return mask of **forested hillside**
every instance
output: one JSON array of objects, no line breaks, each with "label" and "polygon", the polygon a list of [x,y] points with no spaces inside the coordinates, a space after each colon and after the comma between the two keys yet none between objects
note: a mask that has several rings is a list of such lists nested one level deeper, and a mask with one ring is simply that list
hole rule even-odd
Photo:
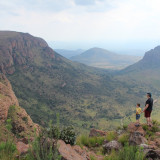
[{"label": "forested hillside", "polygon": [[[78,128],[88,129],[93,127],[102,128],[112,128],[119,125],[120,121],[126,114],[131,115],[135,109],[135,105],[137,102],[144,103],[146,93],[150,88],[143,83],[139,84],[134,81],[121,81],[104,70],[97,69],[69,61],[52,50],[43,39],[31,36],[31,34],[15,32],[0,32],[0,70],[7,76],[11,83],[20,103],[27,111],[34,121],[44,126],[48,125],[49,120],[56,121],[56,113],[60,113],[60,119],[62,124],[73,125]],[[151,90],[154,94],[157,92],[156,88],[152,87]]]}]

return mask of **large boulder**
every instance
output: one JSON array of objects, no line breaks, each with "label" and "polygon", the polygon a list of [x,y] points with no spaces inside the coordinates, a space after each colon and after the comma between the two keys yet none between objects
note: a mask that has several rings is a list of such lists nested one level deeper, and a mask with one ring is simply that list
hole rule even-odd
[{"label": "large boulder", "polygon": [[130,123],[128,126],[127,130],[129,131],[127,132],[133,133],[134,132],[138,132],[142,134],[144,137],[145,133],[145,132],[142,126],[141,125],[137,127],[136,124],[137,123]]},{"label": "large boulder", "polygon": [[156,132],[155,135],[155,136],[160,137],[160,132]]},{"label": "large boulder", "polygon": [[61,155],[63,160],[90,160],[89,156],[85,153],[87,152],[81,150],[80,147],[76,147],[72,148],[73,147],[69,144],[66,144],[64,141],[60,140],[58,142],[58,150],[60,154]]},{"label": "large boulder", "polygon": [[22,142],[17,142],[16,147],[20,155],[23,155],[27,153],[29,149],[29,144],[26,144]]},{"label": "large boulder", "polygon": [[154,145],[142,144],[140,144],[139,147],[145,149],[154,149],[154,150],[158,148]]},{"label": "large boulder", "polygon": [[118,141],[112,140],[114,141],[109,142],[104,145],[103,146],[104,150],[108,153],[112,151],[113,150],[117,151],[122,148],[122,146]]},{"label": "large boulder", "polygon": [[130,134],[129,143],[131,145],[135,145],[146,144],[147,142],[146,138],[144,137],[142,133],[138,132],[134,131],[136,132],[134,132]]},{"label": "large boulder", "polygon": [[147,159],[155,160],[159,160],[160,158],[160,150],[158,149],[159,150],[149,149],[145,149],[144,152],[146,156]]},{"label": "large boulder", "polygon": [[95,129],[91,129],[90,132],[89,136],[91,137],[102,136],[106,136],[107,134],[107,132]]},{"label": "large boulder", "polygon": [[157,146],[159,147],[160,145],[160,138],[156,138],[154,141]]}]

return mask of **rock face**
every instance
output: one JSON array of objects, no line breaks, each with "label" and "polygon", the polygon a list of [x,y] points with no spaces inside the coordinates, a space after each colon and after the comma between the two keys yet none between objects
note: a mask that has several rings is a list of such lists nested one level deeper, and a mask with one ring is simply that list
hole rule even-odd
[{"label": "rock face", "polygon": [[144,71],[149,69],[150,73],[152,69],[153,70],[158,69],[159,72],[160,66],[160,46],[158,46],[156,47],[155,48],[150,50],[151,51],[146,52],[144,57],[143,58],[143,59],[136,63],[124,69],[121,73],[126,73],[143,71],[144,69]]},{"label": "rock face", "polygon": [[131,133],[129,140],[129,144],[132,145],[138,145],[147,143],[147,141],[145,137],[143,136],[144,135],[139,132],[135,131],[136,132]]},{"label": "rock face", "polygon": [[155,160],[159,160],[160,158],[160,150],[159,150],[148,149],[144,150],[145,155],[146,153],[146,158],[148,159]]},{"label": "rock face", "polygon": [[160,132],[156,132],[155,135],[156,136],[160,137]]},{"label": "rock face", "polygon": [[127,131],[128,129],[128,132],[132,133],[135,132],[139,132],[143,137],[145,134],[145,132],[143,128],[141,127],[143,126],[136,127],[135,124],[137,123],[130,123],[128,126]]},{"label": "rock face", "polygon": [[65,143],[65,142],[61,140],[58,141],[58,145],[59,149],[58,147],[59,152],[62,157],[63,160],[90,160],[90,159],[86,153],[79,148],[75,147],[74,149],[70,146],[72,145],[66,144]]},{"label": "rock face", "polygon": [[50,51],[50,49],[47,44],[44,40],[40,38],[36,38],[30,35],[31,34],[26,34],[18,32],[2,31],[0,31],[0,57],[1,55],[0,62],[0,70],[2,73],[9,74],[13,74],[15,71],[15,66],[18,65],[27,65],[25,64],[29,61],[32,61],[34,57],[34,48],[36,47],[40,47],[48,51],[48,55],[49,55],[54,58],[54,54]]},{"label": "rock face", "polygon": [[90,132],[89,136],[91,137],[98,136],[106,136],[107,134],[107,132],[99,130],[93,129],[91,129]]},{"label": "rock face", "polygon": [[103,146],[103,147],[107,153],[111,152],[112,150],[116,150],[117,151],[121,149],[122,145],[118,142],[114,140],[114,141],[109,142],[104,145]]},{"label": "rock face", "polygon": [[149,50],[151,51],[146,52],[144,57],[142,61],[145,65],[146,64],[148,63],[152,66],[157,67],[155,66],[160,67],[160,62],[159,64],[160,60],[160,46],[159,46],[155,47],[156,48]]},{"label": "rock face", "polygon": [[0,74],[0,123],[2,123],[7,119],[9,107],[12,105],[20,106],[19,105],[18,101],[17,99],[8,80],[7,79],[4,75]]},{"label": "rock face", "polygon": [[17,134],[23,137],[27,136],[31,135],[30,136],[34,134],[34,130],[36,129],[38,134],[39,129],[40,129],[39,125],[38,125],[34,123],[33,122],[30,117],[23,108],[20,107],[17,99],[13,91],[9,81],[7,79],[4,75],[0,74],[0,124],[3,124],[8,118],[11,119],[12,125],[12,132],[15,134]]},{"label": "rock face", "polygon": [[27,153],[29,148],[29,144],[26,144],[22,142],[18,142],[16,145],[18,151],[20,155],[23,155]]}]

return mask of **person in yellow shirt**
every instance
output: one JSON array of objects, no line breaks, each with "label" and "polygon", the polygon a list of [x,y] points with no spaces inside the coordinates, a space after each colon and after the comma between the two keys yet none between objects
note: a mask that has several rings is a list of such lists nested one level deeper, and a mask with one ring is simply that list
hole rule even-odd
[{"label": "person in yellow shirt", "polygon": [[139,122],[140,118],[140,114],[142,113],[142,108],[141,110],[140,104],[137,104],[136,109],[136,126],[139,126],[140,124],[140,120]]}]

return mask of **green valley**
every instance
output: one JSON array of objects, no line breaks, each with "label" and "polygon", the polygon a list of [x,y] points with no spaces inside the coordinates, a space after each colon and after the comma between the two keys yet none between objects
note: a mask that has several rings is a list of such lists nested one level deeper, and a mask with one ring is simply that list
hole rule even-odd
[{"label": "green valley", "polygon": [[106,70],[89,67],[82,64],[76,63],[66,59],[51,49],[43,39],[34,37],[29,34],[17,32],[6,32],[0,31],[0,71],[7,76],[11,83],[14,91],[20,103],[20,105],[24,107],[31,117],[33,121],[40,124],[40,125],[47,126],[50,120],[56,123],[56,113],[60,113],[60,120],[63,125],[74,125],[79,131],[82,129],[88,131],[89,129],[94,127],[102,129],[112,129],[119,125],[124,116],[128,115],[132,115],[135,109],[135,105],[138,101],[143,104],[145,100],[145,94],[150,90],[154,95],[158,96],[158,91],[156,87],[145,86],[145,83],[138,83],[133,80],[129,80],[125,77],[123,78],[112,74]]}]

